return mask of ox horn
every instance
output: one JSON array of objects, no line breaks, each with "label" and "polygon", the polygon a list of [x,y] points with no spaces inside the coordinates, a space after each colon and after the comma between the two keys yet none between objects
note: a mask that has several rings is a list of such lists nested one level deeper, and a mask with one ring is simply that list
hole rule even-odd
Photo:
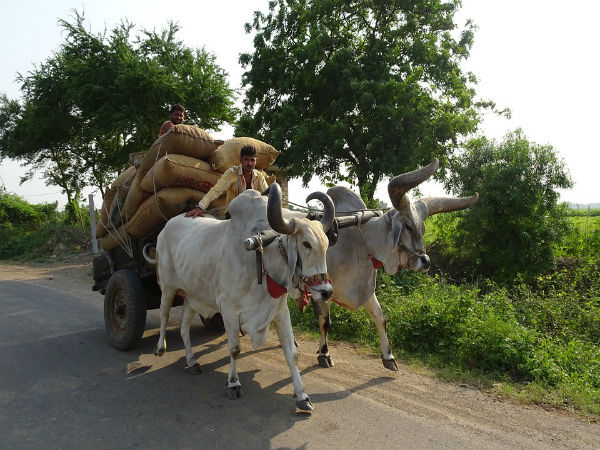
[{"label": "ox horn", "polygon": [[283,217],[281,203],[281,190],[279,185],[275,182],[269,188],[267,208],[267,216],[269,224],[274,231],[283,234],[293,234],[295,227],[295,223],[294,219],[288,220]]},{"label": "ox horn", "polygon": [[440,213],[442,213],[463,210],[472,207],[478,200],[479,194],[477,193],[469,197],[457,198],[430,197],[418,199],[416,203],[421,203],[425,205],[429,216]]},{"label": "ox horn", "polygon": [[321,224],[325,233],[329,230],[333,223],[335,215],[335,207],[333,202],[329,195],[319,191],[317,191],[310,194],[306,199],[306,203],[314,199],[318,200],[322,202],[324,207],[324,214],[320,221]]},{"label": "ox horn", "polygon": [[393,205],[397,210],[401,210],[408,206],[408,200],[405,194],[411,189],[429,178],[437,169],[439,165],[439,160],[436,158],[433,162],[426,166],[416,170],[403,174],[397,176],[390,180],[388,187],[388,191],[390,199]]}]

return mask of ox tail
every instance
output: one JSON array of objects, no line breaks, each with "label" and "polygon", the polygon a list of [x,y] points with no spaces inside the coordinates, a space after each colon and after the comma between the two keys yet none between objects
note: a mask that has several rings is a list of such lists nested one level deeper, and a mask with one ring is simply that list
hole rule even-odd
[{"label": "ox tail", "polygon": [[[143,256],[146,262],[156,267],[157,261],[156,248],[155,248],[153,244],[149,243],[148,243],[143,247],[142,252]],[[156,258],[153,258],[148,254],[149,250],[156,256]]]}]

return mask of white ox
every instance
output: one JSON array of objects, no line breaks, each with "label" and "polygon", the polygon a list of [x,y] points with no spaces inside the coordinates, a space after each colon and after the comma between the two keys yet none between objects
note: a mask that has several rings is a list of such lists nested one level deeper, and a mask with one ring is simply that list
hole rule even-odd
[{"label": "white ox", "polygon": [[321,222],[301,218],[287,219],[282,217],[280,188],[275,183],[270,190],[268,201],[258,191],[247,190],[231,202],[229,208],[231,219],[222,221],[211,218],[190,219],[180,215],[170,220],[158,236],[156,262],[158,280],[162,291],[160,337],[154,353],[161,356],[166,350],[165,332],[173,297],[177,294],[184,298],[181,328],[181,335],[185,345],[187,368],[200,368],[193,354],[189,335],[190,324],[195,311],[208,318],[219,312],[222,316],[228,339],[230,366],[228,378],[229,396],[233,399],[242,395],[237,369],[237,359],[240,353],[240,331],[249,335],[254,349],[265,343],[271,321],[273,322],[290,369],[297,407],[306,410],[314,409],[305,391],[297,365],[297,356],[287,302],[287,294],[279,292],[275,299],[268,292],[267,283],[257,284],[255,255],[243,248],[244,240],[253,236],[263,236],[263,273],[293,292],[308,289],[317,303],[325,307],[332,293],[332,285],[327,281],[326,256],[328,240],[325,234],[333,221],[334,209],[331,199],[322,193],[312,193],[306,201],[316,197],[324,203],[326,212]]},{"label": "white ox", "polygon": [[[345,308],[353,311],[364,306],[372,318],[377,328],[380,340],[381,358],[385,367],[391,370],[398,370],[387,335],[385,318],[375,293],[376,269],[382,265],[387,274],[392,275],[403,269],[426,272],[431,265],[422,240],[425,232],[424,222],[427,217],[438,213],[462,210],[472,206],[478,201],[478,194],[465,198],[423,198],[412,203],[405,193],[430,177],[437,169],[439,163],[437,159],[429,165],[417,170],[394,177],[388,184],[388,192],[394,208],[383,214],[364,212],[366,206],[359,196],[345,187],[337,186],[329,189],[327,193],[334,202],[337,216],[348,216],[348,211],[357,211],[356,221],[349,217],[336,217],[340,227],[337,242],[327,251],[327,263],[334,290],[332,301]],[[328,352],[327,334],[331,325],[329,309],[316,304],[314,309],[319,318],[321,340],[318,352],[318,363],[323,367],[332,367],[334,364]],[[356,226],[343,227],[360,221],[361,217],[369,221]],[[294,217],[298,213],[288,213]]]}]

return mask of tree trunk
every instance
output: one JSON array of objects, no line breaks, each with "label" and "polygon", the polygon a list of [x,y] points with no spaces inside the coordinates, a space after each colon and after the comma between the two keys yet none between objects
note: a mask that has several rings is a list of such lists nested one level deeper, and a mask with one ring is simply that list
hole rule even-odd
[{"label": "tree trunk", "polygon": [[374,198],[375,191],[379,182],[381,177],[378,173],[374,173],[371,178],[366,174],[362,176],[357,177],[359,186],[360,196],[367,206],[367,208],[377,208],[377,202]]}]

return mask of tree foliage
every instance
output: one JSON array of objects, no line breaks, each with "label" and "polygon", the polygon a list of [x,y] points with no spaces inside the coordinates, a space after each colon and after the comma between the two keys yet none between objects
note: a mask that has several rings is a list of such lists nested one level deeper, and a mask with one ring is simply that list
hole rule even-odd
[{"label": "tree foliage", "polygon": [[451,162],[452,175],[447,179],[446,186],[459,196],[479,192],[480,198],[476,205],[460,215],[456,230],[451,236],[466,257],[472,260],[478,274],[509,280],[519,273],[528,276],[544,272],[554,265],[553,247],[560,241],[568,227],[565,206],[558,203],[559,196],[558,189],[570,188],[572,184],[567,168],[551,146],[536,144],[527,140],[522,131],[519,129],[506,135],[502,143],[482,138],[470,140],[463,153]]},{"label": "tree foliage", "polygon": [[0,192],[0,229],[11,229],[16,226],[25,226],[34,227],[40,224],[49,222],[56,219],[58,215],[56,209],[57,203],[35,204],[31,204],[26,201],[17,195]]},{"label": "tree foliage", "polygon": [[420,0],[408,2],[401,0],[276,0],[269,3],[269,13],[255,12],[253,23],[246,25],[247,32],[255,32],[253,53],[240,55],[240,62],[247,69],[241,82],[247,88],[243,111],[236,133],[256,136],[283,150],[277,164],[290,166],[290,174],[303,177],[305,183],[315,174],[327,181],[346,180],[358,185],[364,198],[370,200],[381,178],[411,170],[438,157],[443,165],[461,137],[475,130],[479,120],[479,107],[494,105],[474,102],[474,76],[462,70],[460,64],[468,55],[473,42],[473,26],[469,21],[461,31],[453,21],[460,1]]},{"label": "tree foliage", "polygon": [[21,160],[33,170],[42,170],[47,183],[62,187],[71,203],[85,185],[95,185],[102,192],[115,173],[126,167],[128,153],[147,150],[156,137],[161,124],[168,116],[169,105],[177,102],[186,105],[187,122],[204,128],[215,129],[226,122],[234,122],[236,115],[233,100],[234,91],[228,86],[227,75],[216,63],[214,55],[203,49],[190,49],[177,39],[178,25],[171,23],[162,31],[144,31],[133,35],[134,25],[125,20],[109,32],[95,33],[87,29],[84,16],[75,11],[73,20],[60,20],[59,24],[65,32],[65,40],[54,54],[27,74],[17,77],[21,84],[22,102],[0,96],[0,155]]}]

